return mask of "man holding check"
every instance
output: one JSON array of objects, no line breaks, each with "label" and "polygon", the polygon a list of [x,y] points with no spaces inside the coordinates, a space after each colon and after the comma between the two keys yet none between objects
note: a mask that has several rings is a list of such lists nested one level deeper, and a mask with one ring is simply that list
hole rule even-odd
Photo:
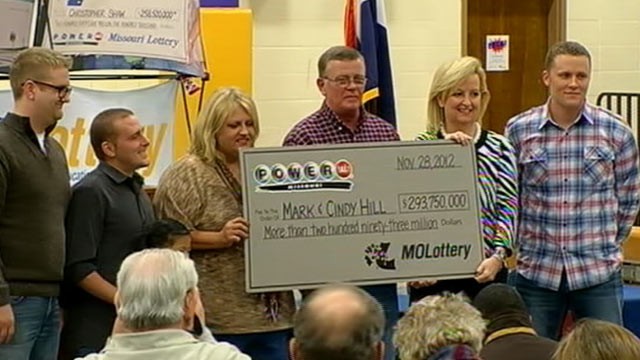
[{"label": "man holding check", "polygon": [[[318,77],[316,83],[321,93],[325,98],[320,109],[297,123],[289,132],[283,142],[283,146],[294,146],[307,145],[399,141],[400,137],[394,127],[382,119],[367,112],[362,105],[362,97],[366,82],[364,58],[357,50],[343,46],[336,46],[328,49],[321,56],[318,62]],[[383,305],[386,319],[384,339],[385,343],[385,359],[394,359],[395,355],[391,340],[391,334],[398,317],[397,293],[395,284],[388,284],[362,287]]]}]

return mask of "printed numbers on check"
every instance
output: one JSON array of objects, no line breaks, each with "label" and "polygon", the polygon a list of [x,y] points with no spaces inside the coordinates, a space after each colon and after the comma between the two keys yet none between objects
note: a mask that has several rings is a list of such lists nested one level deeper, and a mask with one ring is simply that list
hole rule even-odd
[{"label": "printed numbers on check", "polygon": [[417,167],[421,169],[431,169],[448,168],[452,168],[456,167],[454,154],[438,154],[434,155],[419,155],[417,158]]}]

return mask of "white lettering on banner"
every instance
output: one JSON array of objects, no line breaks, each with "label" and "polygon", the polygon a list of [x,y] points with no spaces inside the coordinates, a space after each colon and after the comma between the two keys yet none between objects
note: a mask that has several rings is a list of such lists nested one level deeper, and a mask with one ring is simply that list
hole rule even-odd
[{"label": "white lettering on banner", "polygon": [[[178,83],[173,81],[149,88],[123,92],[99,91],[75,88],[70,103],[64,107],[64,116],[50,135],[58,141],[66,151],[72,184],[76,182],[97,165],[97,160],[90,143],[89,132],[91,121],[100,111],[114,107],[131,109],[144,127],[143,131],[144,135],[150,142],[147,152],[150,161],[149,166],[140,170],[140,174],[145,177],[146,185],[156,185],[160,176],[166,167],[171,164],[173,157],[173,125],[175,110],[175,97]],[[0,91],[0,108],[1,112],[11,109],[12,103],[11,91]]]},{"label": "white lettering on banner", "polygon": [[[107,9],[103,1],[84,1],[70,6],[67,0],[49,0],[49,11],[51,30],[56,50],[68,54],[81,54],[137,56],[170,60],[186,63],[193,61],[193,49],[188,48],[189,36],[199,36],[199,32],[188,31],[199,21],[198,0],[178,0],[163,2],[160,8],[157,0],[109,0]],[[63,34],[104,34],[104,38],[95,36],[92,40],[64,39]]]}]

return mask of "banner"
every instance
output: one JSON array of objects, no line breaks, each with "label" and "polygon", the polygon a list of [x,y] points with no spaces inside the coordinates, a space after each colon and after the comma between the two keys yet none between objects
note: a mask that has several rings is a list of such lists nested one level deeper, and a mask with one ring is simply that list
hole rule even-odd
[{"label": "banner", "polygon": [[[148,88],[129,91],[98,91],[79,88],[75,87],[71,96],[71,102],[64,107],[64,117],[51,134],[64,148],[67,156],[72,184],[80,180],[83,176],[94,168],[98,163],[90,144],[89,131],[92,120],[101,111],[112,107],[127,108],[133,111],[144,127],[144,134],[150,141],[148,152],[150,163],[148,167],[139,170],[140,174],[145,177],[145,185],[157,185],[159,178],[166,167],[172,163],[173,137],[173,126],[175,110],[175,100],[178,82],[174,81],[169,81],[163,84]],[[0,117],[12,109],[13,103],[11,91],[0,91]]]},{"label": "banner", "polygon": [[[73,66],[73,70],[116,69],[130,70],[143,69],[161,70],[172,71],[180,74],[199,77],[205,77],[205,67],[201,34],[200,17],[200,8],[197,0],[188,0],[188,50],[187,54],[188,58],[186,62],[175,61],[164,58],[156,58],[152,57],[94,54],[73,54],[74,61]],[[44,46],[48,46],[48,35],[45,39]]]},{"label": "banner", "polygon": [[35,7],[36,3],[35,0],[0,0],[0,68],[8,66],[19,51],[32,45],[35,26],[35,18],[36,14]]},{"label": "banner", "polygon": [[66,54],[94,54],[136,56],[171,60],[185,63],[189,63],[189,17],[193,14],[189,12],[190,0],[159,1],[155,0],[108,0],[51,0],[49,7],[49,19],[53,48]]}]

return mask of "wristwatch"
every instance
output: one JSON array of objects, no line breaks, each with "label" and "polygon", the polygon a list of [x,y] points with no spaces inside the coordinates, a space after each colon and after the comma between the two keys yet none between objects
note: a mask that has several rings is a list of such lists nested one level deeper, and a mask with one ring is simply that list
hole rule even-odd
[{"label": "wristwatch", "polygon": [[506,268],[506,262],[507,258],[508,258],[506,249],[503,247],[497,247],[495,250],[495,251],[492,256],[499,260]]}]

